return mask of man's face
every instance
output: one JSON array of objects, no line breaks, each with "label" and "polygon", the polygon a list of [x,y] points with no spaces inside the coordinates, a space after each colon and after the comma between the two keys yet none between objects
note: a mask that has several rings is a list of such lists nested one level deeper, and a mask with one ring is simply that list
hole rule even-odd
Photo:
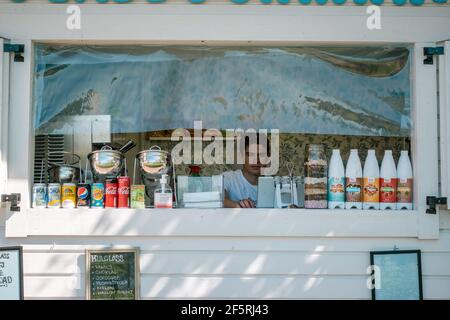
[{"label": "man's face", "polygon": [[264,167],[267,162],[267,155],[268,155],[266,146],[259,144],[250,144],[245,150],[245,156],[244,169],[250,173],[254,175],[261,175],[261,168]]}]

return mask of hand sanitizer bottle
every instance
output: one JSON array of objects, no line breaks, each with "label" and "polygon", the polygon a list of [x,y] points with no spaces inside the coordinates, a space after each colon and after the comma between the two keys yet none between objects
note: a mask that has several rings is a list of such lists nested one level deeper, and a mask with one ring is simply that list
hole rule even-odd
[{"label": "hand sanitizer bottle", "polygon": [[155,189],[154,196],[154,207],[157,208],[172,208],[173,206],[173,195],[171,187],[167,183],[167,174],[162,174],[160,181],[160,185],[159,187]]}]

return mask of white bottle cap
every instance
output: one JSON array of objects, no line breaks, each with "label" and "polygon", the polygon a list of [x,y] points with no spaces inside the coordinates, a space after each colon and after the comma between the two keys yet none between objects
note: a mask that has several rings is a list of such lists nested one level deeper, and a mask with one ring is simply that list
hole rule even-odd
[{"label": "white bottle cap", "polygon": [[358,153],[358,149],[351,149],[351,151],[350,149],[351,153]]},{"label": "white bottle cap", "polygon": [[340,149],[333,149],[332,153],[333,151],[333,154],[340,154]]},{"label": "white bottle cap", "polygon": [[368,152],[368,154],[375,154],[375,150],[373,149],[369,149]]},{"label": "white bottle cap", "polygon": [[401,150],[401,155],[409,156],[408,155],[408,151],[406,150]]},{"label": "white bottle cap", "polygon": [[386,155],[387,154],[391,154],[392,152],[392,150],[385,150]]},{"label": "white bottle cap", "polygon": [[161,184],[166,184],[167,182],[167,174],[162,174],[160,181]]}]

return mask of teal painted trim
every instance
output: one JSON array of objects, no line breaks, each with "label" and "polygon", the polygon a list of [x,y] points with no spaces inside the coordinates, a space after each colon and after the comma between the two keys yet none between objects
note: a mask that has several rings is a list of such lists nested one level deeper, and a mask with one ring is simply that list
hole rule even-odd
[{"label": "teal painted trim", "polygon": [[[100,4],[113,3],[124,4],[133,2],[133,0],[96,0],[95,2]],[[290,0],[258,0],[263,4],[270,4],[276,1],[278,4],[285,5],[290,3]],[[427,0],[409,0],[409,3],[414,6],[420,6],[424,4]],[[396,6],[402,6],[406,4],[408,0],[392,0]],[[59,4],[72,2],[69,0],[47,0],[51,3]],[[369,0],[353,0],[354,3],[358,5],[365,5]],[[232,0],[230,1],[236,4],[246,4],[250,0]],[[345,4],[348,0],[331,0],[334,4],[339,5]],[[384,2],[384,0],[370,0],[370,3],[381,6]],[[207,0],[187,0],[193,4],[198,4],[205,3]],[[303,5],[307,5],[311,4],[312,0],[298,0],[299,3]],[[448,3],[448,0],[432,0],[433,3],[442,4]],[[324,5],[328,3],[328,0],[314,0],[319,5]],[[166,0],[147,0],[148,3],[161,3],[166,2]],[[18,3],[23,3],[27,0],[11,0],[11,2]],[[85,3],[85,0],[75,0],[75,3]]]}]

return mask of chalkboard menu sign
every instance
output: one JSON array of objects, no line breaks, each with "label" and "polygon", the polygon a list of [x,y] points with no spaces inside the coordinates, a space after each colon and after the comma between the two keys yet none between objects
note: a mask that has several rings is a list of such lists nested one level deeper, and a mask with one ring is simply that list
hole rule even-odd
[{"label": "chalkboard menu sign", "polygon": [[23,254],[22,247],[0,247],[0,300],[23,300]]},{"label": "chalkboard menu sign", "polygon": [[139,299],[139,248],[131,249],[118,249],[96,250],[86,250],[86,295],[87,299],[98,300],[112,300],[116,299],[125,300],[130,300]]},{"label": "chalkboard menu sign", "polygon": [[394,250],[392,251],[375,251],[370,253],[371,265],[376,267],[375,285],[372,289],[372,300],[423,300],[422,285],[421,258],[421,254],[420,250]]}]

